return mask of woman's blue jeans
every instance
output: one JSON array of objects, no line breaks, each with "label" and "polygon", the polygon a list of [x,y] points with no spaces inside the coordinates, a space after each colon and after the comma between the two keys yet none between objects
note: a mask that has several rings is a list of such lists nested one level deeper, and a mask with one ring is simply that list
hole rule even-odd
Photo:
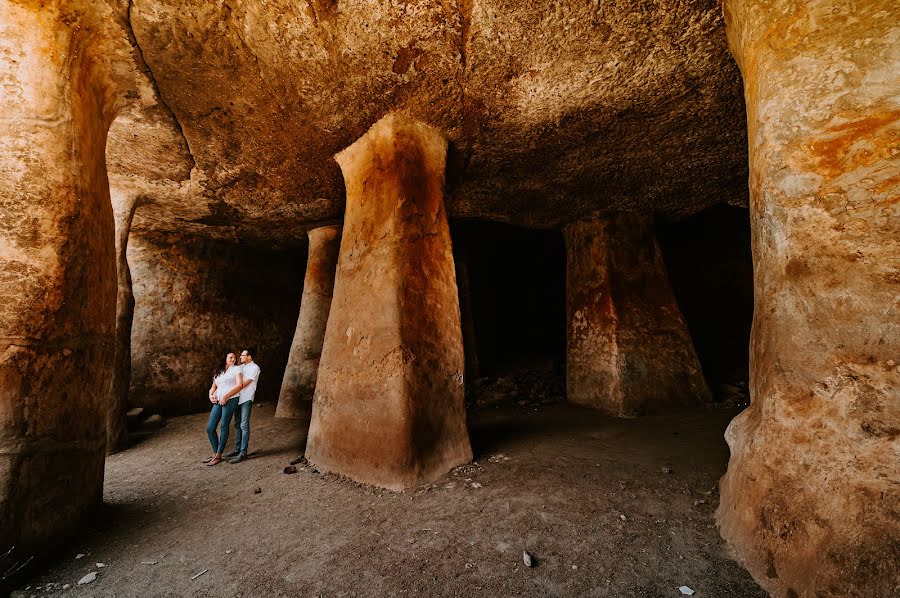
[{"label": "woman's blue jeans", "polygon": [[[230,425],[233,415],[238,403],[239,398],[237,396],[228,400],[224,406],[217,403],[212,407],[206,429],[211,446],[214,453],[223,453],[228,439]],[[220,436],[217,432],[217,427],[220,428]]]}]

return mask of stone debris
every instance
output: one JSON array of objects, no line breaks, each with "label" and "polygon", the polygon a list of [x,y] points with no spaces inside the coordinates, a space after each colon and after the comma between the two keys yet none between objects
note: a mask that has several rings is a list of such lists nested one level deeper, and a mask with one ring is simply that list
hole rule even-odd
[{"label": "stone debris", "polygon": [[97,578],[97,572],[92,571],[83,577],[78,581],[78,585],[83,585],[88,584],[94,582]]},{"label": "stone debris", "polygon": [[301,455],[290,462],[290,465],[296,465],[301,464],[305,466],[307,462],[304,456]]},{"label": "stone debris", "polygon": [[140,424],[141,428],[151,430],[160,428],[164,426],[166,422],[162,416],[158,414],[154,414],[149,417]]},{"label": "stone debris", "polygon": [[298,471],[297,467],[292,465],[291,465],[284,467],[283,473],[286,474],[296,474]]},{"label": "stone debris", "polygon": [[672,474],[673,472],[673,470],[671,468],[667,467],[662,467],[662,472],[666,474]]},{"label": "stone debris", "polygon": [[533,561],[532,557],[527,551],[523,551],[523,561],[526,567],[532,567],[533,565]]},{"label": "stone debris", "polygon": [[86,555],[83,553],[78,553],[77,555],[76,553],[75,560],[77,560],[82,558]]},{"label": "stone debris", "polygon": [[695,591],[689,587],[683,585],[678,588],[682,595],[694,595]]},{"label": "stone debris", "polygon": [[205,569],[197,573],[190,578],[192,580],[194,580],[198,578],[208,572],[208,569]]},{"label": "stone debris", "polygon": [[254,490],[254,494],[260,494],[262,491],[261,487],[256,487]]},{"label": "stone debris", "polygon": [[154,565],[158,564],[158,561],[153,560],[151,561],[142,561],[141,564],[144,565]]},{"label": "stone debris", "polygon": [[471,485],[471,487],[477,489],[483,487],[481,486],[483,485],[478,482],[472,482]]},{"label": "stone debris", "polygon": [[522,407],[533,408],[565,402],[564,376],[559,372],[555,371],[551,365],[520,370],[498,378],[486,377],[478,378],[472,384],[467,396],[467,406],[478,408],[514,404]]},{"label": "stone debris", "polygon": [[102,568],[106,567],[106,564],[104,563],[98,562],[96,563],[95,563],[98,568]]},{"label": "stone debris", "polygon": [[622,521],[626,521],[627,519],[627,517],[623,514],[619,516]]},{"label": "stone debris", "polygon": [[511,459],[500,452],[499,454],[493,455],[488,458],[488,461],[492,463],[502,463],[507,462]]}]

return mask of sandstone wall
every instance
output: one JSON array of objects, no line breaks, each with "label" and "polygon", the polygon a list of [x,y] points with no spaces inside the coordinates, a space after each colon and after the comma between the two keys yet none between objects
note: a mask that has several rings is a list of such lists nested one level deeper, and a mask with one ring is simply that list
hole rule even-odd
[{"label": "sandstone wall", "polygon": [[102,497],[106,436],[105,417],[112,360],[115,319],[115,268],[112,214],[104,156],[107,131],[120,103],[119,60],[127,60],[126,46],[110,23],[105,3],[73,2],[0,3],[0,506],[0,584],[71,533]]},{"label": "sandstone wall", "polygon": [[129,243],[128,258],[132,273],[135,301],[135,312],[132,335],[132,374],[130,404],[160,411],[169,415],[202,411],[208,408],[207,392],[210,385],[210,371],[225,352],[253,345],[257,350],[256,360],[262,369],[257,400],[273,401],[277,399],[298,313],[306,255],[298,250],[281,252],[265,251],[226,243],[170,236],[133,236]]}]

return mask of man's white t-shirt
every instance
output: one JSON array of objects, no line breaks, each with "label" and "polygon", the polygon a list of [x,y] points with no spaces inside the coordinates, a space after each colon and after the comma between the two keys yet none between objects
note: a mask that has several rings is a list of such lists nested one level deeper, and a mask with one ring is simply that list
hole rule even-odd
[{"label": "man's white t-shirt", "polygon": [[250,363],[244,364],[241,368],[244,381],[248,379],[252,380],[252,382],[241,390],[239,396],[239,405],[249,401],[253,401],[261,369],[256,363],[251,361]]}]

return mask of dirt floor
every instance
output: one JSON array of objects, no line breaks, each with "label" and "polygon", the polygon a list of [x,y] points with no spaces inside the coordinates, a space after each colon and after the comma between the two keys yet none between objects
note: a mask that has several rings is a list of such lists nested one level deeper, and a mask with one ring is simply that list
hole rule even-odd
[{"label": "dirt floor", "polygon": [[[250,460],[208,468],[199,461],[209,454],[204,415],[175,418],[151,437],[107,460],[104,511],[94,524],[61,550],[59,558],[19,587],[14,596],[70,595],[75,596],[465,596],[681,596],[679,586],[689,586],[697,597],[748,597],[765,595],[740,566],[730,560],[714,525],[718,479],[724,470],[728,453],[721,434],[736,410],[719,407],[679,416],[614,419],[571,406],[488,408],[472,415],[471,430],[476,460],[426,487],[402,493],[379,490],[300,465],[296,474],[283,473],[302,445],[305,432],[295,421],[275,420],[273,404],[254,409]],[[76,582],[93,571],[97,580],[81,586]],[[533,567],[523,565],[523,550],[532,555]]]}]

